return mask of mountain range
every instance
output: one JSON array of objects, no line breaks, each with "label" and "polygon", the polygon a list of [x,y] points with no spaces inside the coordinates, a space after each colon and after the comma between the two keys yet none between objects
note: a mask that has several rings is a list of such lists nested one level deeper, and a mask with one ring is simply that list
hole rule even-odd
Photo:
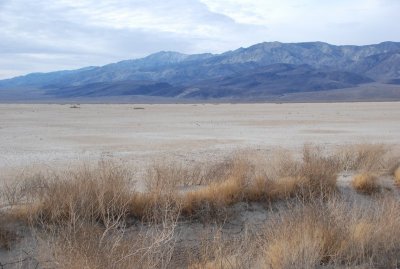
[{"label": "mountain range", "polygon": [[[97,98],[104,100],[118,97],[120,101],[128,97],[156,97],[171,100],[281,100],[290,101],[291,96],[303,96],[304,100],[315,100],[312,96],[320,96],[320,100],[333,101],[332,91],[341,93],[335,99],[342,100],[385,100],[400,99],[400,42],[384,42],[379,44],[360,46],[347,45],[338,46],[320,42],[292,43],[267,42],[219,54],[197,54],[191,55],[174,52],[159,52],[140,59],[128,60],[97,67],[86,67],[81,69],[46,73],[34,73],[0,81],[0,100],[46,99],[50,100],[83,98],[87,100]],[[368,89],[368,95],[363,96],[363,89]],[[371,84],[377,90],[371,93]]]}]

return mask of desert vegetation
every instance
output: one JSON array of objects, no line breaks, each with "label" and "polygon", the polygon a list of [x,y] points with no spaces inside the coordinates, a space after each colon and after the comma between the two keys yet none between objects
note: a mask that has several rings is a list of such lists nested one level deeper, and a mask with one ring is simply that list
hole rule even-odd
[{"label": "desert vegetation", "polygon": [[352,185],[356,191],[357,191],[364,194],[372,194],[380,191],[380,187],[378,181],[378,177],[372,174],[368,173],[363,173],[355,175],[352,181]]},{"label": "desert vegetation", "polygon": [[[19,180],[3,184],[1,195],[0,247],[10,253],[24,247],[16,238],[29,236],[32,251],[27,254],[33,268],[265,268],[396,268],[400,266],[400,197],[396,182],[399,176],[398,157],[390,151],[390,147],[378,144],[362,144],[340,147],[333,150],[306,144],[301,152],[277,150],[265,156],[255,152],[239,152],[217,163],[185,164],[173,162],[154,163],[143,177],[144,188],[139,188],[132,179],[133,171],[120,163],[106,159],[71,170],[33,174]],[[6,268],[22,267],[27,258],[15,257]],[[380,183],[385,177],[396,178],[382,193]],[[351,179],[344,185],[337,180],[347,173]],[[20,233],[17,226],[29,232]],[[6,263],[0,260],[0,267]]]}]

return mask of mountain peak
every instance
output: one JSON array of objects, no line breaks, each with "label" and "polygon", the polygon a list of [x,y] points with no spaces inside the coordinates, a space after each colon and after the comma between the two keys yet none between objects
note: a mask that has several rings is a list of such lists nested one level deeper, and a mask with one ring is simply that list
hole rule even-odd
[{"label": "mountain peak", "polygon": [[144,59],[152,61],[158,61],[164,63],[177,63],[182,61],[186,59],[189,55],[177,52],[171,51],[162,51],[155,53],[148,56],[144,58]]}]

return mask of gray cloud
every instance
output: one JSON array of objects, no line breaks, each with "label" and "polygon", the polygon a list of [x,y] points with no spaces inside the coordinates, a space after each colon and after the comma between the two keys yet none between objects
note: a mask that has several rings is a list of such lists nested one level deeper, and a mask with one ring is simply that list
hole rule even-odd
[{"label": "gray cloud", "polygon": [[[31,72],[46,71],[77,68],[90,65],[101,65],[120,60],[141,57],[162,50],[173,50],[186,53],[219,52],[264,41],[309,41],[320,40],[340,44],[348,43],[357,44],[370,43],[399,38],[393,27],[399,24],[398,14],[400,1],[390,0],[342,0],[331,2],[312,0],[295,1],[291,0],[269,1],[249,0],[155,0],[151,1],[137,0],[60,0],[56,1],[46,0],[0,0],[0,79]],[[388,28],[388,23],[392,24],[392,28]]]}]

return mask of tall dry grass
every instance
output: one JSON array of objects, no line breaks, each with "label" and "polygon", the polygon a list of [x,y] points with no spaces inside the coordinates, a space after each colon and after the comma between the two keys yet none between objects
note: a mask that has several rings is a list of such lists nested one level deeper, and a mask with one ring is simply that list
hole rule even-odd
[{"label": "tall dry grass", "polygon": [[149,191],[161,188],[175,189],[179,187],[184,188],[184,187],[208,185],[208,184],[217,182],[227,177],[228,174],[232,172],[238,157],[239,156],[233,156],[217,162],[207,162],[200,164],[184,164],[176,162],[167,162],[169,161],[157,162],[149,167],[145,179],[146,190]]},{"label": "tall dry grass", "polygon": [[[176,219],[173,219],[169,216],[165,216],[162,225],[154,224],[150,224],[146,229],[133,232],[126,232],[126,228],[122,222],[116,220],[105,227],[84,222],[77,222],[73,225],[63,226],[47,226],[45,230],[41,230],[37,232],[42,242],[39,248],[39,261],[51,261],[52,268],[97,268],[116,268],[120,269],[135,268],[151,269],[156,268],[171,268],[172,257],[176,241],[175,236]],[[40,265],[49,266],[48,262],[44,262]]]},{"label": "tall dry grass", "polygon": [[303,208],[293,210],[289,213],[284,213],[276,220],[271,221],[267,224],[266,239],[263,256],[265,264],[265,268],[272,268],[276,269],[285,268],[315,268],[325,261],[329,260],[330,249],[334,247],[334,238],[337,232],[332,226],[332,222],[323,215],[323,211],[308,206]]},{"label": "tall dry grass", "polygon": [[202,217],[205,215],[210,216],[218,216],[220,211],[224,211],[228,207],[235,203],[242,201],[245,197],[244,196],[247,182],[253,178],[253,166],[247,161],[239,158],[235,159],[230,167],[229,173],[225,173],[224,177],[215,182],[213,182],[206,186],[200,187],[199,188],[182,193],[179,198],[182,204],[182,215]]},{"label": "tall dry grass", "polygon": [[[369,174],[378,173],[389,166],[385,155],[387,151],[378,145],[356,146],[353,153],[330,154],[318,147],[306,145],[299,156],[283,151],[264,160],[253,161],[256,156],[237,155],[215,164],[186,166],[170,163],[154,164],[145,177],[146,189],[140,192],[134,188],[129,170],[113,162],[102,161],[96,166],[85,166],[63,173],[40,174],[5,188],[7,205],[12,205],[10,212],[27,221],[40,239],[39,260],[50,260],[54,268],[267,268],[333,268],[342,267],[395,268],[399,266],[400,248],[400,208],[398,196],[362,198],[361,203],[339,194],[337,184],[338,173],[344,169],[362,171]],[[267,223],[250,231],[244,222],[240,234],[224,236],[224,225],[237,225],[242,216],[230,215],[238,213],[233,209],[237,203],[245,204],[258,203],[269,210]],[[218,225],[221,230],[197,238],[195,243],[179,239],[178,225],[192,229],[198,225]],[[361,190],[367,190],[371,180],[360,180]],[[182,262],[177,258],[178,253],[188,253]],[[280,202],[278,207],[268,207],[275,202]],[[0,245],[3,228],[0,221]]]},{"label": "tall dry grass", "polygon": [[332,200],[327,203],[320,203],[301,205],[290,210],[280,212],[266,224],[266,232],[265,243],[262,256],[264,268],[280,269],[285,268],[319,268],[324,265],[328,268],[342,267],[346,268],[360,266],[360,268],[396,268],[400,263],[400,205],[398,199],[394,197],[388,197],[383,199],[374,200],[365,205],[349,204],[339,200]]},{"label": "tall dry grass", "polygon": [[40,179],[40,183],[36,182],[37,190],[32,193],[32,202],[29,209],[31,219],[36,223],[68,224],[80,221],[106,224],[117,219],[123,219],[129,214],[128,207],[134,193],[130,181],[130,173],[125,169],[111,162],[105,161],[100,161],[98,166],[93,167],[87,166],[83,166],[78,169],[62,174]]},{"label": "tall dry grass", "polygon": [[192,253],[188,253],[189,259],[187,268],[194,269],[207,269],[224,268],[228,269],[253,268],[256,263],[255,256],[258,251],[256,243],[257,237],[251,229],[247,229],[242,233],[238,234],[224,235],[223,228],[220,226],[210,231],[202,237],[200,237],[197,243],[197,256]]},{"label": "tall dry grass", "polygon": [[[131,214],[139,218],[146,218],[150,215],[155,216],[164,204],[177,208],[187,215],[203,214],[201,212],[222,210],[228,205],[242,201],[272,201],[291,198],[300,196],[304,199],[312,200],[317,196],[326,197],[336,193],[336,180],[338,171],[343,167],[350,168],[363,167],[372,167],[370,163],[383,163],[375,161],[378,156],[382,156],[386,151],[382,145],[357,145],[356,152],[352,155],[346,154],[346,162],[334,155],[325,155],[321,149],[310,146],[305,146],[303,151],[302,158],[294,158],[288,154],[281,154],[273,164],[265,164],[267,171],[257,168],[248,159],[234,157],[223,162],[212,165],[185,167],[173,163],[169,164],[157,164],[150,168],[146,180],[147,191],[141,193],[127,192],[130,188],[126,186],[125,180],[120,180],[124,173],[115,168],[99,167],[97,172],[85,168],[68,175],[52,175],[53,180],[45,179],[40,175],[34,180],[29,180],[30,184],[22,184],[18,189],[36,190],[34,199],[39,200],[41,217],[68,217],[67,208],[90,208],[88,212],[79,214],[93,214],[92,219],[101,219],[100,213],[104,215],[106,204],[123,202],[127,214]],[[66,190],[68,194],[65,201],[54,199]],[[106,190],[105,186],[113,186],[115,190]],[[27,191],[11,191],[9,193],[26,193]],[[16,195],[9,195],[16,200],[21,199]],[[113,171],[107,179],[106,173]],[[76,201],[74,206],[70,201]],[[180,191],[177,187],[184,187]],[[97,205],[92,202],[97,200]],[[45,208],[46,203],[49,207]]]},{"label": "tall dry grass", "polygon": [[[146,178],[146,191],[140,192],[136,191],[130,180],[131,176],[127,170],[111,162],[102,161],[95,167],[85,166],[65,173],[36,176],[22,186],[17,186],[22,194],[14,195],[23,197],[25,202],[29,201],[26,210],[31,220],[36,223],[64,223],[82,221],[104,225],[116,219],[121,220],[132,217],[142,221],[152,222],[163,219],[158,216],[163,216],[166,211],[176,216],[206,220],[224,218],[229,207],[240,202],[271,202],[296,198],[310,201],[316,198],[327,199],[336,193],[336,181],[338,170],[338,163],[333,157],[323,155],[317,147],[305,146],[301,159],[283,158],[277,163],[272,176],[257,167],[248,159],[241,156],[236,156],[220,163],[202,167],[194,166],[193,170],[176,166],[157,165],[150,168]],[[207,185],[204,177],[209,177]]]},{"label": "tall dry grass", "polygon": [[[193,173],[182,170],[162,169],[162,171],[170,171],[161,175],[159,167],[149,176],[148,191],[137,195],[133,203],[135,208],[142,209],[141,213],[136,211],[136,215],[145,217],[156,216],[161,208],[166,204],[180,212],[183,217],[206,219],[216,219],[225,216],[227,209],[232,205],[239,202],[271,202],[290,199],[295,197],[310,201],[316,198],[327,199],[337,193],[336,179],[339,167],[335,158],[322,155],[317,147],[306,146],[303,151],[303,156],[301,160],[295,160],[291,158],[283,158],[276,163],[275,178],[270,177],[267,173],[259,172],[253,163],[248,159],[238,156],[220,164],[219,178],[206,185],[190,185],[193,187],[183,191],[177,191],[175,177],[180,178],[179,183],[186,175],[190,175],[189,182],[193,182]],[[211,171],[215,171],[216,166],[212,166]]]},{"label": "tall dry grass", "polygon": [[[124,167],[112,162],[102,161],[96,166],[83,166],[74,171],[43,179],[41,190],[33,193],[33,202],[29,209],[27,216],[41,242],[39,252],[40,260],[50,260],[55,268],[167,268],[170,263],[171,257],[174,247],[174,234],[178,215],[171,212],[167,203],[162,204],[163,210],[151,212],[157,220],[153,222],[149,217],[146,227],[141,231],[126,233],[129,223],[142,220],[141,215],[143,209],[138,207],[143,205],[137,203],[139,195],[135,190],[131,180],[131,173]],[[42,265],[48,267],[47,263]]]},{"label": "tall dry grass", "polygon": [[390,147],[386,145],[382,144],[371,144],[361,143],[363,144],[358,144],[342,146],[336,151],[336,155],[340,164],[341,168],[346,171],[354,171],[373,172],[378,173],[383,172],[388,169],[388,164],[390,164],[390,157],[388,154],[390,151]]}]

